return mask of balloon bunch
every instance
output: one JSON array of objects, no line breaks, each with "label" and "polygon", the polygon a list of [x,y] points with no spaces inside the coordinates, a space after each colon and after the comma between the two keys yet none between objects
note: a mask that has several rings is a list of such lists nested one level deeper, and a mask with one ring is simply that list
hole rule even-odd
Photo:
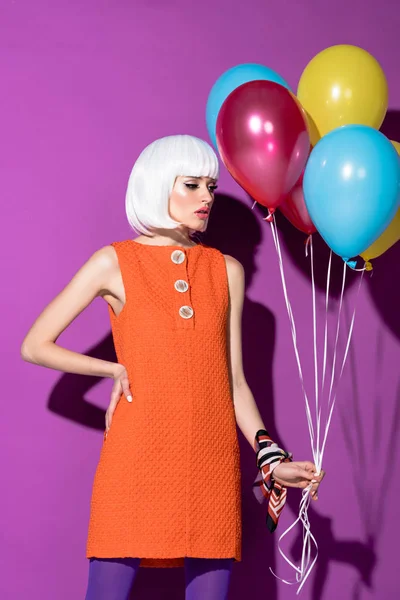
[{"label": "balloon bunch", "polygon": [[[230,174],[255,201],[266,207],[276,250],[304,400],[314,462],[318,472],[322,467],[322,462],[339,384],[347,357],[355,319],[355,306],[349,328],[343,359],[337,362],[337,354],[347,266],[356,268],[356,262],[349,259],[361,255],[366,262],[360,277],[356,301],[359,293],[364,271],[373,268],[368,261],[384,252],[400,238],[400,144],[392,142],[379,131],[387,110],[388,90],[385,76],[378,62],[365,50],[348,44],[325,49],[313,58],[302,73],[296,96],[281,76],[265,66],[251,63],[239,65],[228,70],[216,81],[208,97],[206,117],[209,134]],[[315,379],[315,412],[311,408],[304,382],[294,318],[287,288],[274,212],[278,208],[295,227],[307,234],[306,252],[310,251],[313,313],[313,343]],[[300,592],[317,559],[318,545],[311,531],[307,513],[310,497],[308,488],[303,491],[298,518],[278,539],[278,550],[296,573],[296,583]],[[317,319],[312,236],[317,230],[331,249],[327,273],[327,286],[325,304],[323,358],[319,359],[317,351]],[[330,382],[327,374],[328,312],[332,251],[343,258],[343,274],[336,329],[334,336]],[[300,566],[295,566],[280,548],[280,541],[299,521],[303,526],[303,550]],[[312,561],[312,544],[316,551]],[[319,376],[319,364],[324,365]]]},{"label": "balloon bunch", "polygon": [[323,50],[310,61],[301,75],[296,96],[282,77],[266,66],[251,63],[239,65],[228,70],[214,84],[207,101],[206,118],[209,134],[230,174],[256,201],[268,208],[271,215],[278,207],[294,226],[308,234],[318,231],[331,249],[351,266],[356,265],[348,259],[360,255],[367,261],[381,254],[400,238],[400,216],[397,212],[400,201],[400,175],[399,144],[391,141],[378,131],[386,114],[388,102],[388,87],[384,72],[374,57],[358,46],[338,45]]}]

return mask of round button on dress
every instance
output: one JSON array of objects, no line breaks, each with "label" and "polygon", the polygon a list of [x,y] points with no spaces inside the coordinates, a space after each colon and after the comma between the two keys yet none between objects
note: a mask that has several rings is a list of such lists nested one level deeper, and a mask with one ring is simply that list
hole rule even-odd
[{"label": "round button on dress", "polygon": [[171,257],[172,262],[176,263],[174,264],[179,264],[183,263],[185,259],[185,255],[183,251],[177,250],[176,250],[172,252]]},{"label": "round button on dress", "polygon": [[184,280],[177,280],[174,284],[175,289],[179,292],[185,292],[187,291],[189,287],[188,283]]},{"label": "round button on dress", "polygon": [[179,309],[179,313],[182,318],[188,319],[192,317],[193,317],[194,312],[192,307],[188,306],[183,306]]}]

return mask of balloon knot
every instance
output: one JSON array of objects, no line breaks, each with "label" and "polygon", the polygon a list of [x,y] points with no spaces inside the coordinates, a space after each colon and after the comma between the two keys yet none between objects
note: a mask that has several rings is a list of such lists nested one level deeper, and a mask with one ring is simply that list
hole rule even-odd
[{"label": "balloon knot", "polygon": [[263,220],[265,220],[269,222],[272,222],[273,220],[273,213],[276,211],[274,210],[276,209],[272,208],[267,210],[269,211],[267,218],[266,216]]},{"label": "balloon knot", "polygon": [[373,270],[373,266],[371,262],[370,261],[366,261],[365,264],[365,270],[367,271],[371,271]]},{"label": "balloon knot", "polygon": [[357,262],[358,261],[352,260],[345,260],[345,262],[350,268],[354,270],[356,268]]}]

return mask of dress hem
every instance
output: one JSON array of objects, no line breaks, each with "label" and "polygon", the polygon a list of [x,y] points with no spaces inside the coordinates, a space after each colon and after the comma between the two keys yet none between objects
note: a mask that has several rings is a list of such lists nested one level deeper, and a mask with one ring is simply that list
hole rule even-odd
[{"label": "dress hem", "polygon": [[191,558],[222,559],[233,559],[234,562],[241,562],[241,554],[216,554],[193,552],[189,554],[185,554],[166,556],[165,555],[159,556],[139,556],[140,553],[128,552],[97,553],[91,552],[86,554],[86,559],[97,558],[140,558],[141,560],[140,567],[146,567],[165,568],[180,567],[184,566],[184,558]]}]

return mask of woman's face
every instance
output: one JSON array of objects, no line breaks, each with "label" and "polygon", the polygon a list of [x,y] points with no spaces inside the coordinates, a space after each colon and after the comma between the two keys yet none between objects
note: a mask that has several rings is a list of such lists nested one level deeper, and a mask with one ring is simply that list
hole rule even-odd
[{"label": "woman's face", "polygon": [[216,187],[216,180],[206,177],[177,176],[169,201],[169,212],[171,217],[184,225],[188,228],[198,231],[205,231],[207,227],[209,215],[214,201],[214,194]]}]

